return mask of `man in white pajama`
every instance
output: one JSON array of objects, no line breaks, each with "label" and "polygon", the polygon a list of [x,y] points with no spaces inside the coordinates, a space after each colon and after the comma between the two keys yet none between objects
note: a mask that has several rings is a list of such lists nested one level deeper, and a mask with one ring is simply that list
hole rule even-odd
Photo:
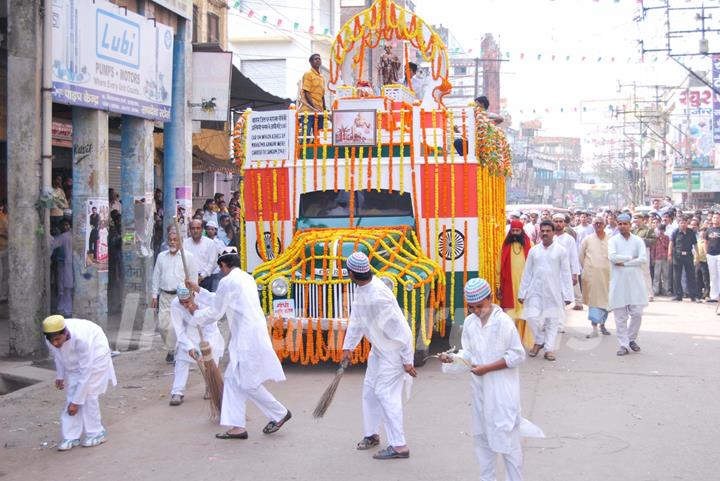
[{"label": "man in white pajama", "polygon": [[556,361],[555,346],[559,320],[565,317],[565,306],[570,304],[574,298],[569,257],[565,248],[553,241],[555,225],[549,221],[543,221],[540,226],[541,243],[534,246],[529,251],[519,290],[518,301],[524,305],[523,316],[529,322],[533,332],[535,343],[528,355],[534,358],[544,346],[546,351],[545,360]]},{"label": "man in white pajama", "polygon": [[[227,431],[216,435],[218,439],[247,439],[246,420],[246,402],[251,399],[269,420],[262,433],[270,434],[279,430],[292,416],[290,411],[274,398],[262,384],[266,381],[284,381],[285,377],[279,360],[272,346],[265,317],[260,303],[256,282],[251,275],[239,269],[240,262],[236,248],[228,246],[217,261],[223,275],[211,304],[202,310],[191,304],[188,308],[193,315],[193,323],[202,326],[216,323],[223,315],[227,316],[231,337],[228,345],[229,361],[225,374],[220,424],[231,428]],[[199,287],[193,282],[185,282],[192,291],[200,292]]]},{"label": "man in white pajama", "polygon": [[[553,222],[555,226],[555,235],[554,242],[564,247],[567,253],[571,272],[575,305],[575,310],[583,310],[583,300],[579,282],[581,271],[581,266],[579,260],[579,243],[569,234],[565,230],[565,214],[555,214],[553,217]],[[559,331],[564,332],[564,315],[559,320]],[[584,240],[584,227],[578,226],[583,228],[582,232]],[[580,232],[577,237],[580,238]]]},{"label": "man in white pajama", "polygon": [[497,305],[492,304],[491,289],[486,280],[477,278],[469,280],[463,291],[471,314],[464,320],[462,334],[462,350],[456,354],[441,354],[443,373],[471,372],[473,438],[481,473],[480,481],[494,481],[498,453],[503,457],[507,481],[522,481],[522,455],[520,436],[545,437],[538,427],[521,417],[519,371],[518,367],[525,359],[525,352],[513,320]]},{"label": "man in white pajama", "polygon": [[357,444],[357,450],[367,450],[379,444],[379,430],[382,422],[387,436],[388,446],[374,454],[374,459],[386,459],[407,458],[411,455],[404,436],[402,400],[403,386],[417,375],[413,365],[413,339],[408,323],[391,289],[372,274],[369,260],[363,252],[355,252],[347,258],[347,270],[352,281],[357,285],[343,345],[343,362],[348,362],[353,351],[365,335],[372,345],[368,359],[362,397],[364,438]]},{"label": "man in white pajama", "polygon": [[52,315],[43,320],[43,331],[56,366],[56,389],[66,389],[66,402],[61,417],[62,440],[58,446],[58,450],[66,451],[80,445],[80,438],[84,433],[83,447],[95,447],[107,441],[106,432],[102,424],[98,396],[106,392],[108,383],[117,384],[108,341],[101,327],[91,321],[80,319],[66,319],[60,315]]},{"label": "man in white pajama", "polygon": [[[617,352],[617,356],[623,356],[628,354],[630,350],[637,352],[641,350],[636,341],[642,321],[643,308],[648,304],[648,295],[643,273],[644,264],[647,260],[645,244],[641,238],[631,233],[631,217],[627,214],[622,214],[618,218],[619,235],[611,237],[608,243],[608,257],[611,263],[611,269],[609,299],[609,309],[613,312],[616,324],[616,332],[620,348]],[[628,327],[628,317],[631,321]]]},{"label": "man in white pajama", "polygon": [[[193,317],[188,309],[193,303],[200,309],[207,307],[213,302],[213,293],[201,288],[194,300],[190,290],[182,284],[177,289],[177,298],[172,301],[170,310],[172,323],[177,339],[177,345],[175,356],[174,378],[171,393],[170,406],[178,406],[183,403],[185,389],[191,365],[196,363],[200,353],[199,345],[201,341],[197,326],[192,321]],[[202,327],[203,339],[211,345],[214,362],[218,365],[223,355],[225,343],[216,321]]]}]

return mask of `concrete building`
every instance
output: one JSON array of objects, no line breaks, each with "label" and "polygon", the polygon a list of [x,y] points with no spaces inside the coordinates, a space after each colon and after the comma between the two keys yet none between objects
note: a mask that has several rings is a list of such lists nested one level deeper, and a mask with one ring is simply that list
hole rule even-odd
[{"label": "concrete building", "polygon": [[297,4],[291,0],[276,0],[271,3],[257,0],[241,2],[240,11],[229,17],[229,47],[234,55],[233,62],[242,73],[263,89],[277,97],[297,99],[299,82],[303,74],[309,70],[309,56],[314,53],[320,54],[324,64],[322,71],[327,78],[328,73],[326,69],[329,59],[332,36],[340,27],[340,0],[317,0],[304,4],[302,8],[297,8]]},{"label": "concrete building", "polygon": [[[52,299],[48,209],[51,203],[51,179],[58,175],[72,183],[67,214],[72,213],[74,291],[73,316],[90,319],[108,329],[130,329],[147,320],[152,256],[148,246],[152,233],[153,189],[163,188],[165,213],[175,212],[176,192],[183,194],[191,186],[192,128],[188,105],[192,74],[193,14],[226,18],[224,2],[213,0],[192,3],[188,0],[116,0],[111,3],[100,0],[66,0],[62,1],[10,0],[0,8],[0,24],[4,47],[0,64],[0,79],[6,99],[0,99],[0,121],[7,116],[6,134],[0,139],[7,145],[0,157],[0,197],[7,197],[12,207],[9,212],[9,309],[10,354],[29,358],[45,354],[39,324],[50,311]],[[109,188],[119,193],[122,204],[122,230],[115,233],[122,243],[121,257],[117,262],[124,275],[114,280],[121,283],[121,314],[108,320],[108,285],[113,283],[113,273],[108,271]],[[52,20],[45,23],[51,62],[45,80],[49,88],[43,89],[44,20],[44,4],[52,10]],[[227,21],[206,20],[198,34],[220,36]],[[51,101],[43,104],[43,91],[53,96]],[[162,145],[158,145],[154,133],[162,133]],[[166,225],[173,215],[165,215]]]}]

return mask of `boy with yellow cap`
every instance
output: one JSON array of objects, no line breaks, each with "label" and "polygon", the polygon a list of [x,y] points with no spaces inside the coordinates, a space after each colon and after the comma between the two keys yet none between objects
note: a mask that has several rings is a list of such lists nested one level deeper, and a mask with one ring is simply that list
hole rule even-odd
[{"label": "boy with yellow cap", "polygon": [[55,384],[58,390],[66,389],[67,403],[61,414],[61,427],[63,439],[58,446],[58,450],[67,451],[79,445],[81,436],[84,432],[83,447],[95,447],[107,441],[106,432],[102,424],[98,396],[106,392],[108,383],[117,384],[108,341],[101,327],[91,321],[80,319],[66,319],[60,315],[52,315],[43,320],[43,331],[50,351],[54,359],[57,374]]}]

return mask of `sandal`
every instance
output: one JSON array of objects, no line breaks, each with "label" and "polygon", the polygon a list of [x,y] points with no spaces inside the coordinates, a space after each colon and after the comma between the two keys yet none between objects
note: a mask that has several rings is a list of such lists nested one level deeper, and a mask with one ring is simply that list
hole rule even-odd
[{"label": "sandal", "polygon": [[546,352],[544,355],[544,359],[545,359],[549,361],[556,361],[556,357],[554,353],[550,352]]},{"label": "sandal", "polygon": [[362,439],[358,444],[357,442],[356,450],[367,450],[375,446],[379,445],[379,436],[372,435],[374,436],[367,436]]},{"label": "sandal", "polygon": [[375,454],[373,456],[374,459],[404,459],[409,458],[410,454],[409,451],[405,452],[399,452],[395,450],[393,446],[388,446],[388,447],[379,451]]},{"label": "sandal", "polygon": [[218,439],[222,439],[226,440],[231,439],[248,439],[248,432],[246,431],[236,434],[230,433],[229,431],[227,432],[219,433],[214,436]]},{"label": "sandal", "polygon": [[528,353],[528,356],[531,357],[536,357],[541,349],[543,348],[543,345],[535,344],[534,344],[532,348]]},{"label": "sandal", "polygon": [[284,424],[286,422],[292,417],[290,410],[287,410],[287,414],[279,421],[275,422],[276,421],[270,421],[263,429],[263,433],[270,434],[278,431]]}]

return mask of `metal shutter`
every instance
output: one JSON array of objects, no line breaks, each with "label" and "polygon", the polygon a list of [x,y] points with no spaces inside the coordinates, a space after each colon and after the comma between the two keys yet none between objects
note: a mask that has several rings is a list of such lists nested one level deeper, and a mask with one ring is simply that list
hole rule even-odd
[{"label": "metal shutter", "polygon": [[242,60],[241,65],[241,72],[264,90],[274,95],[284,98],[289,96],[292,97],[296,96],[296,91],[289,95],[286,91],[286,59],[268,59],[266,60]]},{"label": "metal shutter", "polygon": [[114,189],[119,194],[121,194],[120,185],[121,187],[121,146],[120,142],[110,141],[109,146],[109,160],[108,187]]}]

